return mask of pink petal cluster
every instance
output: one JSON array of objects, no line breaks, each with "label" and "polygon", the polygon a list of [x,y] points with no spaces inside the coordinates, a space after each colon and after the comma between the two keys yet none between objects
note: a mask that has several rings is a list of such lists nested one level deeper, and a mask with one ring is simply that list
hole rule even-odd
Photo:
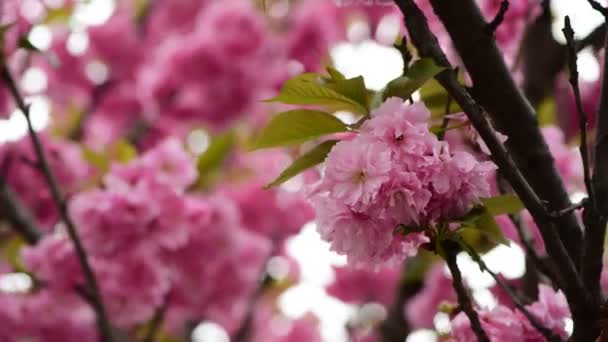
[{"label": "pink petal cluster", "polygon": [[[126,165],[115,165],[104,179],[104,188],[80,193],[70,201],[70,213],[80,233],[113,322],[121,327],[132,327],[151,318],[160,306],[167,304],[167,325],[179,330],[177,325],[192,319],[211,319],[221,324],[229,331],[234,331],[247,311],[250,296],[258,286],[260,272],[270,253],[270,241],[262,236],[248,232],[241,224],[240,212],[234,203],[215,194],[212,199],[183,193],[197,177],[191,158],[183,149],[177,140],[168,140]],[[26,248],[23,253],[25,265],[45,283],[46,290],[59,293],[72,293],[75,286],[84,286],[84,279],[71,242],[63,232],[44,238],[38,245]]]},{"label": "pink petal cluster", "polygon": [[[47,230],[52,228],[59,218],[57,208],[42,172],[36,165],[37,159],[31,140],[28,135],[15,142],[10,142],[0,145],[0,164],[7,173],[3,175],[9,185],[20,197],[39,221],[41,227]],[[50,166],[63,192],[69,196],[82,188],[83,183],[92,175],[91,169],[83,159],[79,145],[53,138],[46,134],[39,135]]]},{"label": "pink petal cluster", "polygon": [[0,321],[0,341],[34,341],[57,342],[71,342],[92,341],[96,340],[95,315],[87,304],[74,295],[51,293],[46,290],[30,294],[6,294],[0,293]]},{"label": "pink petal cluster", "polygon": [[[518,341],[535,342],[541,342],[546,340],[519,311],[515,311],[500,305],[490,310],[478,310],[482,327],[492,342]],[[566,299],[562,292],[556,292],[551,288],[545,285],[539,285],[539,297],[537,301],[525,307],[543,325],[564,339],[568,336],[565,330],[566,319],[571,317]],[[477,339],[471,328],[469,320],[465,314],[461,312],[452,319],[451,340],[455,342],[473,342]]]},{"label": "pink petal cluster", "polygon": [[372,113],[371,118],[361,126],[359,135],[351,140],[339,142],[330,152],[325,162],[325,171],[322,179],[313,190],[311,197],[317,216],[318,231],[325,240],[330,242],[333,250],[348,257],[350,261],[357,263],[376,263],[401,260],[405,257],[415,255],[419,246],[429,240],[422,232],[404,235],[395,234],[395,227],[401,224],[407,226],[418,225],[428,229],[438,222],[456,218],[466,213],[479,199],[490,195],[489,177],[495,168],[492,163],[479,161],[466,152],[451,153],[447,142],[439,141],[428,129],[429,111],[420,103],[408,105],[398,98],[391,98]]},{"label": "pink petal cluster", "polygon": [[142,68],[138,78],[138,89],[147,112],[153,116],[166,116],[175,120],[175,125],[197,122],[204,122],[214,127],[222,127],[252,110],[257,101],[261,100],[261,90],[273,88],[279,79],[273,77],[276,73],[277,67],[283,60],[283,54],[268,33],[266,24],[246,2],[233,2],[227,4],[218,2],[209,5],[201,12],[194,30],[189,34],[169,37],[162,42],[160,46]]},{"label": "pink petal cluster", "polygon": [[401,267],[385,267],[374,271],[368,269],[348,266],[334,267],[335,279],[326,289],[329,294],[347,303],[360,304],[364,304],[370,302],[376,302],[384,305],[388,307],[392,303],[397,290],[401,276]]},{"label": "pink petal cluster", "polygon": [[252,326],[252,331],[250,340],[253,342],[264,342],[268,341],[277,342],[321,342],[322,340],[319,329],[318,323],[315,317],[308,315],[298,319],[292,320],[282,316],[269,302],[259,301],[255,306],[254,320]]},{"label": "pink petal cluster", "polygon": [[424,329],[434,328],[434,318],[438,311],[441,304],[445,302],[450,303],[456,303],[456,294],[452,286],[452,279],[447,275],[444,263],[439,263],[431,268],[427,273],[425,277],[423,289],[419,292],[406,303],[404,312],[408,322],[415,328]]}]

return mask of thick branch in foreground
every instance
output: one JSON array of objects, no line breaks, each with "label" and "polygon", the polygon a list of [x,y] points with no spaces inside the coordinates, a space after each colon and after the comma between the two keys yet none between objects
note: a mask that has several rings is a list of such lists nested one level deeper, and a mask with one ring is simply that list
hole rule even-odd
[{"label": "thick branch in foreground", "polygon": [[[474,0],[445,1],[441,0],[431,0],[434,10],[448,31],[457,50],[464,63],[473,83],[472,95],[478,103],[486,109],[498,131],[508,136],[506,145],[522,173],[540,198],[547,202],[549,211],[556,211],[570,206],[570,200],[563,183],[554,165],[554,160],[540,131],[533,110],[516,85],[493,38],[485,33],[487,24]],[[559,235],[569,254],[578,267],[581,254],[582,231],[575,214],[570,214],[556,220]]]},{"label": "thick branch in foreground", "polygon": [[17,85],[6,64],[1,65],[0,77],[10,92],[18,107],[25,117],[27,122],[29,135],[37,157],[37,162],[57,206],[60,215],[66,227],[67,232],[74,246],[75,251],[86,281],[88,295],[91,304],[96,314],[96,321],[101,341],[106,342],[113,340],[111,327],[97,282],[76,228],[68,212],[67,202],[61,192],[57,181],[51,169],[47,159],[40,139],[33,127],[30,115],[30,107],[26,105],[22,96],[17,87]]},{"label": "thick branch in foreground", "polygon": [[458,245],[451,241],[446,241],[444,244],[444,248],[446,252],[445,259],[448,267],[452,276],[453,286],[457,294],[459,306],[465,313],[469,319],[471,324],[471,328],[477,337],[478,342],[490,342],[490,341],[486,333],[483,329],[477,313],[473,307],[471,298],[463,282],[461,273],[457,264]]},{"label": "thick branch in foreground", "polygon": [[[605,49],[604,56],[604,73],[602,81],[601,97],[599,110],[597,116],[597,120],[595,142],[595,159],[593,167],[593,188],[596,195],[596,211],[585,217],[586,225],[585,247],[583,256],[582,267],[582,273],[583,279],[594,300],[599,306],[601,298],[600,279],[603,264],[604,244],[606,233],[606,225],[608,218],[608,77],[606,73],[608,65],[608,54]],[[589,1],[593,4],[597,4],[594,8],[602,13],[608,21],[608,11],[595,2]],[[608,47],[608,33],[605,36],[605,47]],[[597,313],[599,316],[599,307],[596,307]]]},{"label": "thick branch in foreground", "polygon": [[[563,288],[573,313],[575,324],[575,330],[588,328],[592,330],[595,325],[594,321],[589,321],[588,310],[590,304],[584,287],[572,260],[568,255],[564,244],[552,222],[548,220],[548,216],[544,208],[526,181],[512,162],[484,116],[481,108],[471,97],[457,81],[453,74],[448,70],[439,74],[436,78],[460,105],[489,148],[496,163],[502,173],[529,210],[536,222],[543,237],[548,253],[560,266],[560,270],[564,279],[569,279],[564,284]],[[439,65],[451,68],[447,59],[439,46],[437,39],[428,27],[425,17],[413,0],[396,0],[404,15],[406,25],[411,37],[421,56],[433,58]],[[521,131],[531,131],[538,136],[547,154],[542,153],[532,160],[536,163],[540,163],[539,168],[533,172],[540,173],[534,178],[539,181],[539,176],[548,176],[539,170],[548,168],[542,163],[549,163],[549,167],[553,173],[552,159],[533,119],[515,122],[508,125],[516,124]],[[497,90],[499,95],[509,95],[501,90]],[[564,224],[570,223],[562,219],[557,221]],[[528,124],[532,125],[533,129],[524,126]],[[530,139],[523,138],[530,145]],[[561,181],[558,176],[557,180],[562,187]],[[577,239],[580,243],[580,231]],[[528,106],[524,99],[524,107]],[[579,223],[575,221],[577,230]],[[510,136],[509,140],[516,140]],[[516,89],[515,94],[520,95]],[[565,194],[568,204],[570,202]],[[573,242],[567,241],[572,246]]]}]

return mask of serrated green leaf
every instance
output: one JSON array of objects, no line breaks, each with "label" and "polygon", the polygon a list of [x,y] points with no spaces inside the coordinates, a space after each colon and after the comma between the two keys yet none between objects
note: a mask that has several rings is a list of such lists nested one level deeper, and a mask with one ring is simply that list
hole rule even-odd
[{"label": "serrated green leaf", "polygon": [[346,110],[361,114],[367,114],[367,109],[363,105],[331,88],[324,84],[321,76],[313,73],[307,73],[295,77],[285,82],[278,96],[266,101],[298,105],[315,105],[334,110]]},{"label": "serrated green leaf", "polygon": [[298,158],[287,168],[279,175],[280,176],[264,188],[271,188],[279,185],[283,183],[304,171],[323,162],[327,155],[338,141],[334,140],[330,140],[320,144]]},{"label": "serrated green leaf", "polygon": [[320,111],[299,109],[281,113],[275,116],[264,129],[254,149],[258,149],[296,145],[311,139],[317,138],[327,134],[347,131],[348,129],[344,123],[334,116],[325,112]]},{"label": "serrated green leaf", "polygon": [[383,93],[383,99],[394,96],[400,97],[407,100],[413,93],[419,89],[428,81],[446,68],[439,66],[431,59],[427,58],[416,60],[408,70],[406,75],[398,78],[390,82],[389,83]]},{"label": "serrated green leaf", "polygon": [[345,80],[346,78],[343,74],[336,69],[330,66],[329,65],[326,69],[328,73],[333,81]]},{"label": "serrated green leaf", "polygon": [[334,79],[332,83],[328,83],[326,86],[342,95],[343,95],[359,104],[367,110],[369,101],[366,87],[364,81],[363,77],[359,76],[359,77],[348,79]]},{"label": "serrated green leaf", "polygon": [[503,195],[490,198],[484,198],[481,200],[484,205],[490,213],[495,216],[505,214],[515,214],[519,212],[525,208],[524,204],[521,201],[518,196],[514,195]]},{"label": "serrated green leaf", "polygon": [[197,167],[200,177],[202,177],[211,171],[217,168],[222,164],[233,147],[235,143],[235,137],[234,132],[230,131],[225,133],[214,136],[211,141],[206,151],[199,156],[197,162]]}]

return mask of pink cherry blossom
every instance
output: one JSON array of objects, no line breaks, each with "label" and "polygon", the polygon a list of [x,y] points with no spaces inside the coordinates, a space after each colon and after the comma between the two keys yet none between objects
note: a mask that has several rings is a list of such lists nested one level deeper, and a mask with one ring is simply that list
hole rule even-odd
[{"label": "pink cherry blossom", "polygon": [[418,293],[406,304],[404,312],[408,322],[415,328],[433,328],[434,318],[438,311],[441,304],[445,302],[450,303],[456,303],[456,294],[452,287],[452,280],[446,273],[445,264],[439,263],[431,268],[427,273],[424,282],[424,288]]},{"label": "pink cherry blossom", "polygon": [[388,307],[392,302],[397,290],[399,283],[401,272],[401,267],[386,267],[373,271],[368,269],[356,268],[348,266],[334,267],[335,279],[327,288],[327,292],[331,295],[341,300],[349,303],[362,304],[369,302],[378,302]]}]

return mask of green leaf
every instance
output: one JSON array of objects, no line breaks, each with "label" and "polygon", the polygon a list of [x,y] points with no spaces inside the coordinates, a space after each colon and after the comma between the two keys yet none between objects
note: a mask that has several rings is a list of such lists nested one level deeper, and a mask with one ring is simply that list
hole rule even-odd
[{"label": "green leaf", "polygon": [[483,198],[482,202],[487,209],[491,214],[495,216],[505,214],[515,214],[519,212],[525,208],[524,205],[519,198],[515,195],[503,195],[490,198]]},{"label": "green leaf", "polygon": [[278,96],[267,101],[270,102],[279,102],[287,104],[304,105],[316,105],[335,110],[346,110],[361,114],[367,114],[367,109],[363,105],[331,88],[327,87],[320,75],[311,73],[306,73],[295,77],[285,82]]},{"label": "green leaf", "polygon": [[202,177],[208,173],[222,165],[222,164],[232,149],[236,141],[235,134],[231,131],[213,137],[206,151],[199,156],[197,162],[197,168],[199,173],[199,177]]},{"label": "green leaf", "polygon": [[332,83],[328,83],[326,86],[356,102],[365,108],[367,113],[368,103],[369,103],[367,90],[364,81],[363,77],[359,76],[359,77],[348,79],[334,79]]},{"label": "green leaf", "polygon": [[390,82],[389,83],[383,93],[383,99],[394,96],[400,97],[407,100],[413,93],[419,89],[428,81],[446,68],[439,66],[431,59],[427,58],[416,60],[409,69],[406,75],[398,78]]},{"label": "green leaf", "polygon": [[311,139],[320,137],[327,134],[347,131],[348,129],[344,123],[332,115],[322,111],[299,109],[301,110],[293,110],[281,113],[275,116],[264,129],[254,149],[258,149],[296,145]]},{"label": "green leaf", "polygon": [[439,118],[447,114],[462,112],[462,110],[458,104],[453,100],[450,101],[450,107],[447,109],[448,95],[447,91],[434,79],[425,83],[420,89],[420,95],[422,100],[431,113],[431,118]]},{"label": "green leaf", "polygon": [[329,65],[326,69],[332,80],[335,81],[346,80],[346,77],[340,72],[336,69],[330,66]]},{"label": "green leaf", "polygon": [[496,221],[493,214],[485,207],[479,206],[476,207],[462,219],[458,221],[462,223],[461,232],[470,229],[480,232],[493,242],[508,245],[509,243],[504,236],[500,227]]},{"label": "green leaf", "polygon": [[294,177],[305,170],[310,168],[323,162],[327,155],[338,141],[334,140],[330,140],[320,144],[298,158],[287,168],[279,175],[279,177],[269,184],[264,187],[268,189],[279,185]]},{"label": "green leaf", "polygon": [[137,157],[137,149],[127,141],[123,139],[121,139],[110,145],[103,151],[96,151],[89,148],[83,147],[82,152],[83,159],[96,168],[102,174],[106,173],[110,168],[112,162],[117,162],[123,164],[127,163]]}]

